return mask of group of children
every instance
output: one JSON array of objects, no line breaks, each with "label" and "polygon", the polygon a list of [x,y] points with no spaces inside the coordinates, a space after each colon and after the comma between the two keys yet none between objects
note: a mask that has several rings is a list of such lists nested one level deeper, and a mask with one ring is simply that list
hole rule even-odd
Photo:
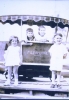
[{"label": "group of children", "polygon": [[[58,86],[56,87],[61,88],[60,80],[61,76],[61,72],[63,67],[63,60],[67,55],[68,52],[66,47],[62,42],[62,37],[63,37],[61,33],[56,33],[55,37],[54,35],[54,40],[55,42],[54,43],[49,50],[50,56],[51,56],[50,61],[50,69],[52,73],[52,81],[51,88],[55,88],[55,86]],[[5,56],[4,54],[5,62],[5,66],[7,66],[8,70],[8,77],[6,82],[5,85],[10,85],[11,81],[11,71],[13,66],[13,68],[14,77],[15,81],[14,84],[17,85],[18,85],[18,67],[23,63],[21,62],[22,60],[21,47],[19,45],[19,41],[18,37],[14,36],[10,39],[10,40],[6,49],[5,50]],[[33,34],[33,30],[30,28],[28,28],[27,31],[27,39],[29,40],[33,40],[35,39]],[[41,26],[42,29],[41,29],[39,27],[39,34],[41,33],[42,38],[45,34],[43,31],[44,30],[41,30],[45,27]],[[55,82],[55,76],[57,73],[57,85]]]},{"label": "group of children", "polygon": [[49,42],[49,40],[47,40],[45,36],[46,34],[45,30],[46,30],[44,26],[42,25],[43,26],[39,26],[38,31],[38,36],[39,34],[38,40],[36,37],[35,39],[34,33],[32,28],[28,28],[26,31],[27,40],[32,41],[36,41]]}]

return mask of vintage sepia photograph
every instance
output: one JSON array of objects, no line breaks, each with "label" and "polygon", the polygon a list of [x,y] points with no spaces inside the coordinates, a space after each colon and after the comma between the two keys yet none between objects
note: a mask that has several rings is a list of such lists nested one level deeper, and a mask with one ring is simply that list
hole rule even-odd
[{"label": "vintage sepia photograph", "polygon": [[69,1],[63,0],[32,0],[4,0],[0,1],[0,99],[69,99],[69,15],[68,11],[69,7]]}]

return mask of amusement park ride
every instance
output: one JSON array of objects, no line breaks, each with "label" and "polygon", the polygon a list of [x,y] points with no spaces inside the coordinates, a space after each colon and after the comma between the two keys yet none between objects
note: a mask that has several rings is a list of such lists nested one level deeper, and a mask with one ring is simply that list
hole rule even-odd
[{"label": "amusement park ride", "polygon": [[[57,90],[59,89],[51,89],[46,87],[51,83],[49,82],[50,83],[44,82],[21,82],[25,80],[23,79],[27,77],[29,79],[30,79],[34,77],[39,77],[41,74],[41,76],[51,78],[51,73],[49,69],[50,63],[50,53],[49,55],[48,51],[50,47],[53,43],[47,42],[30,41],[27,41],[27,43],[34,43],[31,45],[25,45],[23,42],[25,41],[21,40],[23,41],[19,41],[21,42],[22,54],[23,59],[22,61],[22,65],[20,66],[18,71],[19,79],[20,84],[19,85],[15,87],[13,85],[13,81],[11,86],[3,86],[2,82],[0,85],[0,89],[4,91],[6,94],[19,92],[20,91],[29,91],[29,92],[32,96],[34,92],[37,91],[49,92],[53,91],[52,94],[53,95],[58,92],[64,93],[68,95],[69,90],[67,89]],[[40,25],[51,26],[49,27],[54,28],[55,26],[56,30],[54,31],[57,31],[57,27],[58,27],[62,28],[67,27],[69,32],[69,24],[69,20],[55,17],[48,16],[44,16],[30,15],[7,15],[5,16],[0,16],[0,24],[1,22],[4,26],[4,24],[8,23],[12,25],[16,23],[20,26],[22,27],[23,24],[26,24],[31,26],[33,25],[42,26]],[[1,66],[3,63],[3,58],[0,62]],[[4,52],[4,48],[6,47],[3,47],[1,48]],[[4,96],[3,94],[1,95],[0,93],[0,97]],[[1,57],[4,57],[2,55],[4,55],[0,53],[1,54],[1,55],[0,54]],[[68,32],[67,33],[66,40],[68,36]],[[1,43],[7,44],[5,42],[5,41]],[[22,31],[21,29],[21,33],[22,35]],[[1,49],[0,51],[1,53]],[[27,57],[26,55],[27,53]],[[30,53],[31,52],[33,53]]]}]

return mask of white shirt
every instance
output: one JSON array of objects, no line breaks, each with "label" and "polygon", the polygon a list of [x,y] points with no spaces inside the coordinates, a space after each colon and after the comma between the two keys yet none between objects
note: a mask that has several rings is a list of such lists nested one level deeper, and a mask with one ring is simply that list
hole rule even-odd
[{"label": "white shirt", "polygon": [[64,54],[67,54],[68,52],[65,45],[61,44],[60,45],[54,44],[54,46],[53,44],[49,50],[51,56],[50,63],[50,70],[61,71],[63,66],[63,58]]}]

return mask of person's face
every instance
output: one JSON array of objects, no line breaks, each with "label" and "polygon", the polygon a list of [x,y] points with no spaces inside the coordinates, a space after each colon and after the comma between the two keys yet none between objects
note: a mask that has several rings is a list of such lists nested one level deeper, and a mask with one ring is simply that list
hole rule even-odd
[{"label": "person's face", "polygon": [[57,44],[60,44],[62,41],[62,37],[58,35],[54,37],[56,38],[54,39]]},{"label": "person's face", "polygon": [[13,38],[11,42],[11,43],[13,46],[17,46],[17,38]]},{"label": "person's face", "polygon": [[45,34],[45,28],[40,28],[39,31],[40,36],[43,37]]},{"label": "person's face", "polygon": [[27,35],[29,38],[33,37],[33,32],[29,31],[28,30]]}]

